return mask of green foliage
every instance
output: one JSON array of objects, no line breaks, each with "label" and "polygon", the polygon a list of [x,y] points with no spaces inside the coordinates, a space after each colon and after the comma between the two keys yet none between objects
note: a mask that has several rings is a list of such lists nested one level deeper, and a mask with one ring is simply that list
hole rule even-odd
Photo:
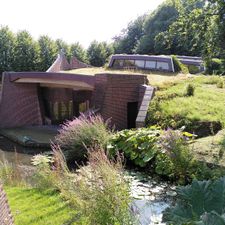
[{"label": "green foliage", "polygon": [[87,63],[88,63],[87,54],[86,50],[77,42],[77,43],[72,44],[70,47],[71,58],[73,56],[74,56],[79,60],[82,62]]},{"label": "green foliage", "polygon": [[9,71],[12,70],[13,66],[14,58],[14,53],[15,43],[16,39],[14,34],[10,31],[8,27],[0,27],[0,74],[5,71]]},{"label": "green foliage", "polygon": [[222,66],[223,66],[222,61],[221,59],[215,58],[210,59],[212,60],[207,60],[206,63],[206,73],[209,74],[223,74],[224,72]]},{"label": "green foliage", "polygon": [[199,68],[197,66],[193,65],[189,65],[188,68],[189,73],[191,74],[195,74],[199,73]]},{"label": "green foliage", "polygon": [[67,202],[63,201],[59,194],[53,191],[45,190],[40,191],[40,190],[34,188],[14,187],[7,187],[3,187],[6,192],[12,214],[16,225],[47,225],[45,224],[52,225],[56,225],[69,224],[74,225],[78,224],[72,221],[76,218],[77,214],[78,214]]},{"label": "green foliage", "polygon": [[87,149],[97,145],[103,148],[105,148],[108,141],[110,137],[111,133],[108,127],[108,123],[103,121],[103,119],[99,116],[85,116],[83,115],[78,118],[73,119],[75,120],[65,122],[61,129],[60,128],[59,133],[56,138],[57,143],[61,146],[68,160],[73,160],[71,161],[77,160],[84,159]]},{"label": "green foliage", "polygon": [[114,43],[113,44],[115,49],[115,53],[119,54],[128,53],[126,54],[131,54],[133,53],[138,41],[141,37],[143,34],[143,25],[146,18],[146,15],[144,15],[137,18],[137,19],[129,23],[126,29],[122,31],[120,35],[113,38],[114,39]]},{"label": "green foliage", "polygon": [[195,86],[193,84],[189,83],[188,85],[187,83],[185,94],[187,96],[194,96]]},{"label": "green foliage", "polygon": [[177,182],[184,183],[191,179],[191,176],[194,171],[192,171],[192,166],[195,161],[192,154],[191,155],[190,149],[188,143],[189,139],[192,138],[192,134],[178,130],[173,130],[169,129],[162,132],[158,143],[159,147],[161,153],[157,156],[156,161],[156,172],[161,175],[165,175],[176,180]]},{"label": "green foliage", "polygon": [[42,36],[38,39],[38,43],[40,50],[39,68],[37,68],[41,71],[46,71],[52,64],[56,58],[57,56],[58,51],[57,48],[56,43],[47,36]]},{"label": "green foliage", "polygon": [[[166,31],[171,24],[177,19],[178,13],[177,9],[176,9],[174,1],[172,1],[168,0],[163,3],[153,12],[147,16],[144,22],[143,27],[143,34],[139,40],[138,39],[137,45],[135,49],[135,53],[147,54],[151,54],[155,52],[155,46],[159,47],[155,44],[155,37],[161,32]],[[155,53],[161,53],[159,48],[157,48],[157,52]]]},{"label": "green foliage", "polygon": [[102,66],[106,63],[107,59],[113,52],[112,46],[108,46],[106,42],[101,42],[93,41],[88,48],[87,51],[88,58],[91,65],[96,66]]},{"label": "green foliage", "polygon": [[175,55],[172,55],[173,65],[174,63],[174,68],[175,72],[182,72],[183,74],[187,74],[189,73],[188,68],[187,66],[181,63]]},{"label": "green foliage", "polygon": [[107,147],[111,155],[115,156],[118,151],[123,152],[126,158],[127,158],[132,161],[136,165],[143,167],[145,167],[148,163],[150,161],[156,156],[158,150],[156,144],[158,140],[160,134],[160,130],[156,127],[151,127],[149,128],[144,128],[136,130],[125,130],[118,132],[112,137],[108,146]]},{"label": "green foliage", "polygon": [[[223,100],[225,97],[225,93],[216,87],[217,82],[220,81],[221,78],[217,76],[199,76],[187,81],[180,82],[165,88],[159,91],[157,91],[155,96],[151,102],[148,112],[147,123],[149,125],[157,124],[163,128],[172,127],[170,128],[177,129],[185,125],[187,131],[194,133],[200,136],[206,136],[215,133],[219,130],[225,125],[225,122],[223,114],[225,113],[224,108],[224,104]],[[195,86],[195,90],[194,95],[187,98],[184,91],[186,87],[190,82]]]},{"label": "green foliage", "polygon": [[[80,215],[87,215],[87,219],[85,224],[93,224],[104,225],[108,224],[117,225],[126,225],[135,224],[130,210],[131,198],[129,192],[129,188],[127,183],[122,176],[123,167],[122,166],[121,156],[117,155],[117,160],[109,160],[103,149],[93,149],[89,152],[88,159],[88,166],[81,167],[73,177],[69,174],[62,179],[60,189],[63,196],[70,201],[70,202],[80,213]],[[80,224],[78,218],[77,222]]]},{"label": "green foliage", "polygon": [[168,208],[164,213],[164,221],[170,224],[182,225],[187,224],[199,224],[206,225],[215,224],[219,225],[225,224],[224,214],[225,206],[224,202],[225,202],[224,196],[225,188],[225,177],[224,177],[214,181],[200,181],[194,180],[192,184],[187,186],[182,187],[178,187],[177,191],[178,195],[177,197],[178,199],[177,204],[173,207]]},{"label": "green foliage", "polygon": [[32,186],[41,190],[53,189],[57,189],[57,179],[58,177],[56,171],[53,171],[51,167],[51,163],[53,163],[53,158],[49,156],[45,155],[38,154],[33,157],[31,161],[32,161],[32,163],[35,167],[35,169],[32,175]]},{"label": "green foliage", "polygon": [[15,71],[34,71],[38,69],[39,59],[39,48],[37,42],[33,40],[33,39],[30,34],[26,31],[22,31],[18,33],[17,32],[16,41],[14,55],[14,65],[13,67]]},{"label": "green foliage", "polygon": [[217,85],[216,83],[217,88],[224,88],[224,80],[222,79],[218,82],[217,81]]}]

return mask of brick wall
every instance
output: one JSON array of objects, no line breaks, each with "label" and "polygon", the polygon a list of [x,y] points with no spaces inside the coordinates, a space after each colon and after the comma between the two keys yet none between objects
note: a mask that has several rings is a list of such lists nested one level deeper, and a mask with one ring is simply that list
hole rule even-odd
[{"label": "brick wall", "polygon": [[[39,84],[26,83],[25,84],[13,82],[20,78],[46,78],[56,80],[68,80],[82,82],[92,86],[94,86],[94,81],[95,81],[93,76],[87,76],[71,74],[40,72],[42,73],[34,72],[21,72],[17,73],[4,73],[3,78],[2,89],[0,101],[0,128],[9,127],[13,127],[29,125],[41,125],[43,124],[41,112],[42,111],[38,97],[38,90]],[[65,98],[69,97],[65,94],[59,97]]]},{"label": "brick wall", "polygon": [[120,130],[121,129],[127,128],[127,102],[139,102],[139,88],[140,84],[146,83],[146,76],[142,75],[107,74],[98,74],[94,76],[96,80],[95,99],[95,105],[100,108],[100,112],[104,119],[111,118],[112,125],[116,125],[116,129]]},{"label": "brick wall", "polygon": [[12,225],[14,224],[12,216],[10,210],[7,199],[5,192],[4,192],[1,183],[0,186],[0,224],[3,225]]},{"label": "brick wall", "polygon": [[18,84],[10,81],[10,73],[4,73],[3,78],[0,108],[0,127],[13,127],[27,125],[41,125],[42,123],[37,90],[37,84]]}]

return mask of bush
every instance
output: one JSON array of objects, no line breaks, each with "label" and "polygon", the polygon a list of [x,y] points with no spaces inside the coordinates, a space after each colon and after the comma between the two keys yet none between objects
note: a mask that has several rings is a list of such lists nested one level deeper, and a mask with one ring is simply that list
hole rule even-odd
[{"label": "bush", "polygon": [[54,170],[53,169],[51,165],[53,162],[53,158],[49,156],[45,155],[38,154],[38,155],[33,156],[31,160],[32,161],[31,163],[35,166],[35,170],[32,176],[32,186],[39,189],[43,190],[50,189],[58,189],[57,187],[58,179],[56,171]]},{"label": "bush", "polygon": [[115,156],[118,151],[123,152],[126,158],[130,160],[136,165],[141,167],[145,167],[148,163],[150,161],[156,156],[157,152],[157,148],[156,143],[158,140],[160,133],[161,132],[159,128],[155,127],[151,127],[149,128],[143,128],[135,130],[124,130],[117,133],[112,137],[107,147],[111,155]]},{"label": "bush", "polygon": [[4,184],[5,185],[9,185],[14,186],[21,185],[21,186],[25,185],[25,182],[23,178],[23,171],[19,165],[17,161],[15,162],[17,163],[13,164],[9,162],[5,159],[2,161],[0,161],[0,182]]},{"label": "bush", "polygon": [[219,88],[224,88],[224,81],[221,77],[220,81],[218,81],[216,85],[218,89]]},{"label": "bush", "polygon": [[222,74],[224,73],[223,68],[223,64],[222,60],[217,58],[213,58],[213,59],[207,61],[206,64],[206,74],[211,74],[209,75],[214,74]]},{"label": "bush", "polygon": [[207,225],[214,224],[225,224],[224,212],[225,210],[225,194],[224,196],[225,188],[225,177],[224,177],[214,181],[200,181],[194,180],[192,184],[187,186],[177,188],[177,196],[178,200],[176,205],[172,207],[166,209],[164,213],[164,222],[168,222],[166,223],[171,224],[181,225],[188,224],[203,224]]},{"label": "bush", "polygon": [[210,85],[216,84],[221,81],[221,80],[220,76],[214,75],[206,77],[207,79],[202,83],[208,84],[212,84]]},{"label": "bush", "polygon": [[[63,196],[67,198],[70,202],[81,215],[87,215],[87,220],[85,224],[93,224],[104,225],[108,224],[117,225],[123,225],[134,224],[132,214],[130,208],[131,202],[132,200],[129,194],[129,187],[122,175],[123,171],[121,156],[117,155],[117,160],[110,160],[102,149],[93,149],[88,152],[88,166],[82,167],[79,170],[76,174],[68,174],[61,183],[61,187],[60,189]],[[78,223],[79,217],[77,221]]]},{"label": "bush", "polygon": [[185,96],[193,96],[194,94],[195,89],[194,85],[189,83],[186,87],[186,91]]},{"label": "bush", "polygon": [[190,74],[196,74],[200,72],[199,68],[197,66],[193,65],[189,65],[188,68]]},{"label": "bush", "polygon": [[188,142],[192,135],[186,132],[183,132],[179,130],[173,130],[169,129],[162,132],[159,141],[159,148],[161,153],[157,156],[156,161],[156,172],[161,175],[165,175],[176,180],[181,183],[187,183],[191,178],[192,172],[192,166],[194,162],[194,159],[189,147]]},{"label": "bush", "polygon": [[187,74],[189,73],[188,68],[187,66],[181,63],[175,55],[172,55],[173,65],[174,63],[174,68],[175,72],[182,72],[183,74]]},{"label": "bush", "polygon": [[65,122],[56,137],[56,143],[60,145],[62,148],[66,157],[68,161],[79,160],[83,159],[87,151],[87,148],[91,148],[97,144],[100,148],[105,148],[110,137],[111,133],[108,127],[108,123],[103,121],[102,117],[97,115],[93,115],[87,116],[81,115],[80,117],[70,121]]}]

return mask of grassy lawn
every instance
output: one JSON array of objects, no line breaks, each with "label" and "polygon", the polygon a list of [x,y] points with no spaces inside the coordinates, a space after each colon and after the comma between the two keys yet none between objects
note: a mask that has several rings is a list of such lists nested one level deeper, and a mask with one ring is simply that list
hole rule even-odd
[{"label": "grassy lawn", "polygon": [[[221,124],[224,128],[225,124],[225,109],[224,105],[225,95],[225,88],[218,88],[216,85],[216,80],[212,80],[215,78],[204,76],[192,76],[187,79],[183,80],[177,80],[169,84],[164,83],[160,85],[160,90],[156,92],[156,96],[150,105],[149,112],[150,123],[166,124],[174,128],[178,128],[184,125],[187,127],[191,128],[190,131],[195,130],[195,128],[208,122],[215,122]],[[186,88],[188,84],[192,84],[195,88],[194,95],[192,96],[186,96]],[[204,127],[200,128],[204,130]]]},{"label": "grassy lawn", "polygon": [[222,166],[225,167],[225,130],[222,130],[215,135],[202,138],[196,139],[192,145],[191,143],[191,148],[193,151],[196,158],[202,161],[209,163],[217,164]]},{"label": "grassy lawn", "polygon": [[10,206],[16,225],[51,225],[74,224],[78,224],[71,221],[76,215],[75,211],[69,207],[67,203],[63,201],[57,193],[50,191],[39,191],[36,189],[29,189],[18,187],[10,187],[5,188],[5,192],[6,191]]},{"label": "grassy lawn", "polygon": [[186,79],[192,75],[187,75],[172,73],[160,72],[156,71],[140,70],[118,70],[101,67],[93,67],[91,68],[84,68],[71,70],[65,71],[60,71],[62,72],[86,75],[94,75],[98,73],[105,73],[124,74],[142,74],[147,75],[149,82],[152,85],[157,86],[165,82],[173,82],[178,80],[182,80]]}]

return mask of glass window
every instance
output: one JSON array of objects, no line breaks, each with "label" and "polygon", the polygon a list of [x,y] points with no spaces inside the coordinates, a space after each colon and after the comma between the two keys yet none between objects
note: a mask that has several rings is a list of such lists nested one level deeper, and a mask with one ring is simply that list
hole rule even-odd
[{"label": "glass window", "polygon": [[135,65],[134,60],[124,60],[124,65],[122,66],[127,67],[134,67]]},{"label": "glass window", "polygon": [[144,60],[135,60],[135,63],[136,67],[140,68],[144,68],[145,62]]},{"label": "glass window", "polygon": [[158,60],[157,65],[157,69],[166,70],[170,69],[169,68],[169,64],[166,62],[159,62]]},{"label": "glass window", "polygon": [[156,61],[146,61],[145,68],[148,69],[156,69]]},{"label": "glass window", "polygon": [[124,63],[124,60],[120,60],[116,59],[115,61],[114,59],[113,66],[115,68],[122,68]]}]

